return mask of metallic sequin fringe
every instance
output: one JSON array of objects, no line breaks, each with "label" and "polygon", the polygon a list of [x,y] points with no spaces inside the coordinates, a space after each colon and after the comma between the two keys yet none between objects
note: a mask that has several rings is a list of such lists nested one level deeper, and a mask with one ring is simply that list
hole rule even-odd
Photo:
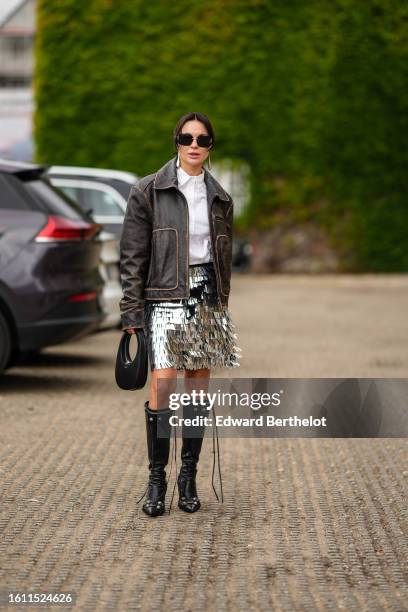
[{"label": "metallic sequin fringe", "polygon": [[242,349],[237,345],[237,335],[227,307],[219,304],[217,298],[217,289],[214,265],[209,263],[189,267],[190,297],[179,300],[161,301],[145,301],[145,329],[151,370],[171,367],[180,370],[191,370],[216,367],[238,367]]}]

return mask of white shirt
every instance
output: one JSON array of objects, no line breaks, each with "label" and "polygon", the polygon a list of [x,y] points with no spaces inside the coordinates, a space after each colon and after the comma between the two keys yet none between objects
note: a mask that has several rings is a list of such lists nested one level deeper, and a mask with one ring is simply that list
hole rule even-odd
[{"label": "white shirt", "polygon": [[177,170],[178,188],[185,196],[188,204],[189,216],[189,265],[195,264],[204,263],[214,260],[212,259],[211,244],[207,202],[207,191],[204,179],[204,170],[199,176],[191,176],[180,167]]}]

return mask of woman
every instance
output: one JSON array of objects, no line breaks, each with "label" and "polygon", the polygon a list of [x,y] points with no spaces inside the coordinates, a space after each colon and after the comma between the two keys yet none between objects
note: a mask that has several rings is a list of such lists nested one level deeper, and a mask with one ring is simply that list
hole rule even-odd
[{"label": "woman", "polygon": [[[145,404],[147,442],[150,474],[144,512],[150,516],[164,514],[167,484],[165,469],[169,459],[170,433],[169,417],[173,414],[168,405],[169,394],[175,388],[178,370],[184,371],[186,390],[206,389],[211,367],[238,367],[240,348],[236,345],[234,327],[228,311],[232,257],[233,201],[203,165],[206,159],[210,168],[210,152],[214,145],[214,132],[209,118],[200,113],[190,113],[180,118],[173,134],[177,157],[166,163],[158,172],[142,178],[131,190],[122,231],[120,265],[123,296],[120,302],[123,329],[133,334],[139,328],[144,328],[147,340],[151,372],[150,398]],[[205,427],[188,428],[182,427],[181,469],[177,479],[180,509],[191,513],[200,509],[195,480]],[[196,406],[192,404],[184,408],[184,418],[208,414],[205,404]]]}]

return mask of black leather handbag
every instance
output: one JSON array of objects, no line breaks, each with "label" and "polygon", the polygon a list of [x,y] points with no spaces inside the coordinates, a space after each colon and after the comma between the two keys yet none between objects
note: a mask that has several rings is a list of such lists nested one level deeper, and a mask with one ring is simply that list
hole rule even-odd
[{"label": "black leather handbag", "polygon": [[117,354],[115,372],[116,383],[121,389],[128,390],[135,390],[143,388],[146,383],[148,371],[148,354],[145,334],[142,328],[136,331],[138,349],[135,358],[131,360],[129,349],[132,334],[130,334],[126,331],[123,332],[119,345]]}]

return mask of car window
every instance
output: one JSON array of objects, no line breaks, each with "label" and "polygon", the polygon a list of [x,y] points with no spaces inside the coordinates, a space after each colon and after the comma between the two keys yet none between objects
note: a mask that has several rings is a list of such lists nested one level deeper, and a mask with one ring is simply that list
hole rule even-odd
[{"label": "car window", "polygon": [[11,175],[0,174],[0,209],[23,210],[31,210],[30,204],[24,196],[19,187],[20,180]]},{"label": "car window", "polygon": [[89,210],[91,209],[93,215],[108,216],[123,216],[124,214],[123,210],[115,199],[110,193],[97,189],[77,187],[81,190],[82,198],[82,205],[84,209]]},{"label": "car window", "polygon": [[78,216],[89,220],[85,215],[80,206],[59,188],[54,186],[46,179],[39,179],[37,180],[25,182],[24,186],[29,193],[38,203],[41,209],[49,213],[59,215],[69,219],[73,219],[77,220]]},{"label": "car window", "polygon": [[71,199],[75,200],[79,205],[80,203],[78,197],[78,192],[76,188],[69,186],[59,186],[60,191],[61,190],[68,195]]}]

